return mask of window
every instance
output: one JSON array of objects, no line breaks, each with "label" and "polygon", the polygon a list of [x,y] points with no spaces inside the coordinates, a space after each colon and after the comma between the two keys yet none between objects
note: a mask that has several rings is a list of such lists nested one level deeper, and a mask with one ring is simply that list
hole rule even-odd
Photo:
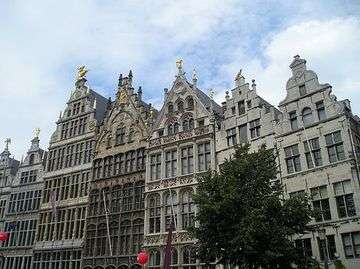
[{"label": "window", "polygon": [[[307,164],[307,165],[309,169],[314,167],[314,163],[315,161],[315,166],[321,166],[322,164],[322,160],[320,147],[319,142],[319,138],[314,138],[304,142],[305,153]],[[310,150],[308,145],[308,144],[310,144]]]},{"label": "window", "polygon": [[193,129],[194,127],[194,120],[191,118],[187,119],[184,119],[182,125],[182,130],[185,131],[189,131]]},{"label": "window", "polygon": [[297,130],[298,128],[297,116],[295,110],[294,112],[290,112],[289,115],[291,130]]},{"label": "window", "polygon": [[195,206],[192,197],[192,192],[188,190],[188,191],[183,192],[181,200],[181,209],[182,225],[182,229],[185,230],[189,227],[190,227],[194,226]]},{"label": "window", "polygon": [[285,159],[287,167],[287,170],[288,174],[301,171],[300,154],[299,155],[298,144],[287,147],[284,148],[285,154]]},{"label": "window", "polygon": [[142,219],[135,219],[133,223],[133,229],[132,233],[133,235],[133,240],[132,253],[138,253],[141,249],[141,248],[143,241],[144,228],[144,224]]},{"label": "window", "polygon": [[123,199],[122,210],[124,211],[128,211],[132,209],[133,203],[133,185],[132,183],[128,183],[124,185],[123,190]]},{"label": "window", "polygon": [[96,243],[95,248],[96,246],[96,253],[95,251],[96,256],[104,256],[105,254],[107,242],[107,235],[106,224],[104,223],[100,224],[99,225],[97,231],[97,236]]},{"label": "window", "polygon": [[198,170],[201,171],[206,171],[210,169],[211,165],[211,157],[210,142],[205,142],[207,143],[198,144]]},{"label": "window", "polygon": [[188,110],[194,110],[194,101],[191,97],[189,98],[188,98],[187,102],[187,106]]},{"label": "window", "polygon": [[346,180],[344,181],[338,182],[333,184],[335,196],[336,196],[337,209],[339,218],[349,217],[354,216],[356,215],[356,211],[354,203],[353,195],[353,191],[350,180]]},{"label": "window", "polygon": [[150,255],[149,263],[148,267],[154,269],[160,269],[160,251],[158,250],[152,250],[151,252],[150,250],[150,254],[149,257]]},{"label": "window", "polygon": [[158,154],[151,155],[150,158],[150,176],[151,180],[161,179],[161,153],[156,153]]},{"label": "window", "polygon": [[125,128],[123,127],[119,128],[116,131],[116,145],[123,144],[125,143]]},{"label": "window", "polygon": [[131,232],[131,222],[128,220],[124,220],[126,221],[121,222],[120,227],[120,243],[119,254],[122,255],[126,254],[130,254],[131,250],[130,246]]},{"label": "window", "polygon": [[34,164],[34,160],[35,156],[34,154],[31,154],[29,158],[29,164],[32,165]]},{"label": "window", "polygon": [[152,196],[149,199],[149,233],[159,233],[160,231],[160,218],[161,214],[160,199],[160,195],[157,194]]},{"label": "window", "polygon": [[193,147],[192,145],[181,149],[181,173],[182,175],[189,174],[194,172],[194,168],[193,151]]},{"label": "window", "polygon": [[89,225],[88,224],[87,230],[87,234],[86,238],[87,238],[86,242],[86,246],[85,250],[86,256],[93,256],[94,249],[95,245],[96,235],[96,226],[93,224]]},{"label": "window", "polygon": [[109,230],[111,241],[112,251],[113,255],[119,254],[118,253],[118,247],[119,231],[119,227],[118,222],[114,221],[112,221],[109,226]]},{"label": "window", "polygon": [[312,111],[311,109],[307,107],[308,108],[304,108],[302,113],[302,117],[303,123],[305,127],[311,125],[313,122],[313,118]]},{"label": "window", "polygon": [[233,146],[237,144],[236,129],[237,128],[233,128],[226,130],[227,136],[227,145],[230,146],[228,147]]},{"label": "window", "polygon": [[247,107],[249,110],[252,106],[252,104],[251,100],[248,100],[247,103]]},{"label": "window", "polygon": [[171,222],[175,219],[175,223],[177,219],[177,196],[176,192],[172,191],[171,190],[171,195],[170,192],[166,193],[165,198],[164,204],[165,204],[165,217],[164,221],[165,225],[165,231],[167,231],[169,230],[171,226]]},{"label": "window", "polygon": [[318,222],[328,220],[332,219],[331,218],[331,214],[330,210],[329,201],[327,190],[327,186],[326,185],[322,186],[321,186],[310,189],[311,193],[313,207],[317,212],[315,213],[319,213],[315,216],[315,220]]},{"label": "window", "polygon": [[168,106],[168,113],[172,113],[174,110],[173,104],[171,103],[169,103]]},{"label": "window", "polygon": [[324,105],[323,101],[321,101],[316,103],[316,108],[319,121],[325,120],[326,118],[325,108]]},{"label": "window", "polygon": [[173,150],[165,153],[165,176],[166,178],[175,177],[177,174],[177,150]]},{"label": "window", "polygon": [[176,122],[172,124],[169,124],[167,130],[168,128],[168,135],[172,135],[178,133],[179,129],[179,124]]},{"label": "window", "polygon": [[[335,258],[336,248],[335,239],[334,235],[327,235],[326,238],[326,243],[325,240],[321,240],[319,237],[317,238],[319,249],[320,256],[320,260],[324,260],[325,250],[327,256],[330,260],[334,260]],[[327,250],[326,248],[325,246],[327,246]]]},{"label": "window", "polygon": [[183,101],[179,101],[177,104],[177,110],[179,111],[183,111],[184,109],[184,105]]},{"label": "window", "polygon": [[247,124],[243,124],[245,125],[241,125],[239,128],[239,134],[240,140],[240,144],[243,144],[248,143],[247,132]]},{"label": "window", "polygon": [[336,131],[336,132],[326,135],[325,136],[326,144],[328,152],[329,160],[331,163],[345,159],[345,154],[343,146],[343,144],[340,131]]},{"label": "window", "polygon": [[237,114],[236,113],[236,108],[235,107],[231,107],[232,116],[233,115]]},{"label": "window", "polygon": [[135,132],[133,128],[130,128],[129,131],[128,137],[128,141],[129,143],[134,142],[134,134]]},{"label": "window", "polygon": [[304,96],[306,93],[306,88],[304,83],[303,85],[301,85],[299,86],[299,90],[300,96]]},{"label": "window", "polygon": [[238,102],[238,107],[239,115],[241,115],[245,113],[245,104],[244,100]]},{"label": "window", "polygon": [[360,232],[353,232],[351,233],[344,233],[342,234],[342,238],[345,255],[346,258],[359,258],[360,256]]},{"label": "window", "polygon": [[305,238],[307,239],[299,239],[295,240],[295,246],[299,256],[304,260],[313,256],[313,254],[311,244],[311,239],[309,238]]},{"label": "window", "polygon": [[135,200],[134,209],[143,209],[144,207],[144,181],[138,181],[135,183],[134,198]]},{"label": "window", "polygon": [[249,130],[250,128],[251,139],[252,139],[256,138],[260,136],[260,129],[261,127],[260,123],[260,119],[255,119],[257,120],[250,121],[250,125]]},{"label": "window", "polygon": [[189,247],[191,246],[187,246],[182,248],[183,264],[183,269],[196,269],[196,252],[195,248]]}]

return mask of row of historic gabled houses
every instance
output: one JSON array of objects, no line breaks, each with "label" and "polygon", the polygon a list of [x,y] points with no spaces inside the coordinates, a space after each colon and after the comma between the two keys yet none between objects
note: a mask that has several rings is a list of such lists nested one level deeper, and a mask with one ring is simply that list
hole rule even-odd
[{"label": "row of historic gabled houses", "polygon": [[[239,71],[235,79],[235,86],[230,93],[226,91],[225,101],[220,105],[198,88],[196,73],[187,81],[181,61],[177,62],[178,72],[170,90],[164,89],[164,102],[159,112],[143,99],[142,89],[134,90],[132,73],[125,77],[120,76],[115,100],[107,99],[90,89],[84,76],[79,75],[64,112],[60,114],[55,131],[51,138],[48,153],[38,148],[38,134],[33,140],[26,158],[20,163],[11,158],[7,147],[1,156],[0,173],[0,226],[11,233],[9,239],[0,249],[0,253],[5,256],[4,269],[23,268],[80,268],[95,269],[137,267],[136,254],[145,247],[150,253],[149,268],[160,268],[163,263],[167,232],[172,219],[175,223],[171,267],[194,268],[201,266],[201,261],[196,258],[195,239],[190,237],[186,230],[193,225],[196,208],[191,195],[196,190],[197,176],[215,169],[234,153],[236,145],[249,143],[252,151],[264,146],[274,149],[279,166],[278,180],[283,184],[286,197],[306,192],[310,195],[313,207],[319,209],[321,214],[312,220],[313,232],[294,237],[294,243],[303,256],[314,256],[319,260],[340,258],[350,268],[358,268],[360,264],[360,195],[358,162],[360,142],[359,118],[352,114],[349,100],[337,101],[329,84],[320,84],[315,73],[307,69],[305,60],[296,55],[290,66],[292,74],[286,84],[286,97],[276,108],[258,95],[254,79],[250,85]],[[29,209],[29,191],[38,191]],[[30,175],[32,170],[37,170],[35,180]],[[20,221],[35,220],[27,225]],[[26,173],[33,180],[24,179]],[[26,246],[23,241],[30,240]]]}]

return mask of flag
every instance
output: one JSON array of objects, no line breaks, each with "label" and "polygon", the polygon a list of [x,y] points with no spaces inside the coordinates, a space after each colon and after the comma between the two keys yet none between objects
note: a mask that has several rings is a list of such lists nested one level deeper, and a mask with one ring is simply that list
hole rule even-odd
[{"label": "flag", "polygon": [[172,248],[172,232],[174,228],[174,220],[175,219],[171,218],[171,221],[168,233],[166,245],[165,250],[164,267],[164,269],[170,269],[171,264]]},{"label": "flag", "polygon": [[56,200],[56,194],[54,190],[51,190],[50,193],[50,202],[52,209],[52,214],[54,219],[58,218],[57,217],[57,213]]}]

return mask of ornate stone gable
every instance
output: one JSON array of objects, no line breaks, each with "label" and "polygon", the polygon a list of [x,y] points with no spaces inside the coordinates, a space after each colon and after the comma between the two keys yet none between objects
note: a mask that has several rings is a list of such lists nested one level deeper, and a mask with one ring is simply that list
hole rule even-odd
[{"label": "ornate stone gable", "polygon": [[140,87],[137,93],[134,93],[131,83],[132,83],[132,73],[130,72],[128,77],[123,78],[120,74],[119,83],[119,87],[116,96],[116,100],[110,104],[109,104],[107,113],[99,132],[97,136],[96,154],[101,155],[106,155],[105,152],[114,152],[125,151],[137,148],[142,144],[145,143],[149,136],[152,123],[157,111],[149,104],[147,104],[141,100],[142,96],[142,90]]},{"label": "ornate stone gable", "polygon": [[[163,129],[168,127],[171,124],[177,124],[181,125],[183,121],[191,119],[194,120],[202,118],[208,118],[212,116],[213,108],[211,102],[213,101],[196,87],[196,80],[191,84],[186,79],[184,75],[178,75],[175,80],[170,91],[166,89],[164,90],[165,94],[165,100],[162,108],[155,122],[153,130]],[[206,102],[204,102],[204,98],[199,98],[206,96]]]}]

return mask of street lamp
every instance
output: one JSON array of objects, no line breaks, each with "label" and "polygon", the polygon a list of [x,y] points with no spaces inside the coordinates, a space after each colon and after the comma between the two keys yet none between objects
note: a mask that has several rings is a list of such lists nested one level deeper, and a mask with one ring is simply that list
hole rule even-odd
[{"label": "street lamp", "polygon": [[322,245],[324,257],[324,267],[325,269],[329,269],[328,261],[327,248],[326,231],[323,227],[322,229],[319,229],[318,232],[320,240],[320,242]]}]

